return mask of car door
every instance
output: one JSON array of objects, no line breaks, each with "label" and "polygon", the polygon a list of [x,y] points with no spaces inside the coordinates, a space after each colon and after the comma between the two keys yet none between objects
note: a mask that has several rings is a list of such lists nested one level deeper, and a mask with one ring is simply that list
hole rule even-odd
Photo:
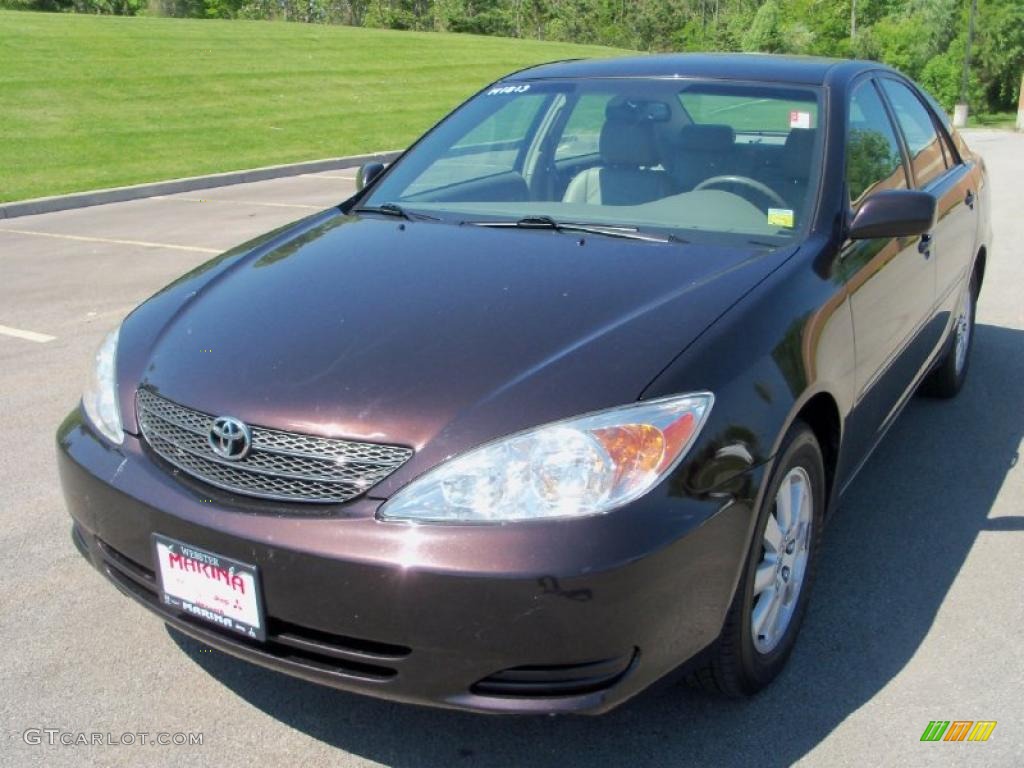
[{"label": "car door", "polygon": [[977,222],[976,201],[977,193],[970,170],[957,154],[936,117],[920,96],[910,85],[895,77],[887,76],[880,78],[882,89],[892,109],[908,150],[912,175],[916,188],[932,193],[937,198],[937,221],[932,237],[931,250],[936,272],[936,328],[932,340],[939,344],[945,337],[944,331],[957,304],[972,261]]},{"label": "car door", "polygon": [[[865,455],[896,413],[929,356],[931,346],[926,329],[933,313],[936,274],[928,237],[882,238],[846,242],[840,251],[838,268],[846,282],[854,324],[856,404],[848,424],[847,440],[852,456]],[[850,203],[850,219],[862,203],[876,191],[908,188],[907,158],[890,113],[873,78],[865,78],[851,88],[848,107],[845,154],[846,180]]]}]

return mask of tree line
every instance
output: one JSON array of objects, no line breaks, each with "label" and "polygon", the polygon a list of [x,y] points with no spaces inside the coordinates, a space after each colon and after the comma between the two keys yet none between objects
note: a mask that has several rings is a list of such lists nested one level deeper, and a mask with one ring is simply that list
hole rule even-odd
[{"label": "tree line", "polygon": [[[184,17],[264,19],[429,31],[441,31],[597,44],[643,51],[759,51],[876,59],[891,64],[923,84],[949,110],[959,98],[971,0],[649,0],[0,0],[0,6],[37,10],[129,15],[148,14]],[[973,110],[990,111],[1014,109],[1024,65],[1024,0],[978,0],[968,97]]]}]

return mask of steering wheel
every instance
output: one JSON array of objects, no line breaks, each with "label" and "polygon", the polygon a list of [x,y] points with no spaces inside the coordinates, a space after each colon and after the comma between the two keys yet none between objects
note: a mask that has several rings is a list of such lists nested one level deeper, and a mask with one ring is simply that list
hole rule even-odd
[{"label": "steering wheel", "polygon": [[744,186],[763,195],[780,208],[787,208],[787,203],[781,196],[765,184],[749,177],[738,175],[721,175],[706,179],[697,185],[692,191],[697,191],[712,187],[734,185]]}]

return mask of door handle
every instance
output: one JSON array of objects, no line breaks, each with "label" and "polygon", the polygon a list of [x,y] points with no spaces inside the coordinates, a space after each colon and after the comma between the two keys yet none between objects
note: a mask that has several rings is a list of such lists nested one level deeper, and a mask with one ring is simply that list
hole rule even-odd
[{"label": "door handle", "polygon": [[975,195],[972,190],[968,190],[965,196],[964,201],[967,206],[973,210],[975,202]]},{"label": "door handle", "polygon": [[926,234],[921,235],[918,245],[919,252],[924,255],[926,259],[930,257],[931,253],[932,238],[931,234],[926,233]]}]

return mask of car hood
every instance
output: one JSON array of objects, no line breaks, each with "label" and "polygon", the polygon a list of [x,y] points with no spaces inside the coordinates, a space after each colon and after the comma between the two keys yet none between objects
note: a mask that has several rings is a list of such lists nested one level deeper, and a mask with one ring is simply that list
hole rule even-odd
[{"label": "car hood", "polygon": [[370,494],[384,498],[404,482],[450,456],[498,436],[560,418],[636,400],[646,385],[692,340],[796,249],[760,250],[644,242],[546,231],[495,229],[332,213],[318,216],[223,255],[173,284],[134,312],[123,325],[119,367],[126,430],[136,431],[132,394],[141,382],[180,404],[214,414],[230,414],[257,426],[403,445],[417,449],[414,458]]}]

